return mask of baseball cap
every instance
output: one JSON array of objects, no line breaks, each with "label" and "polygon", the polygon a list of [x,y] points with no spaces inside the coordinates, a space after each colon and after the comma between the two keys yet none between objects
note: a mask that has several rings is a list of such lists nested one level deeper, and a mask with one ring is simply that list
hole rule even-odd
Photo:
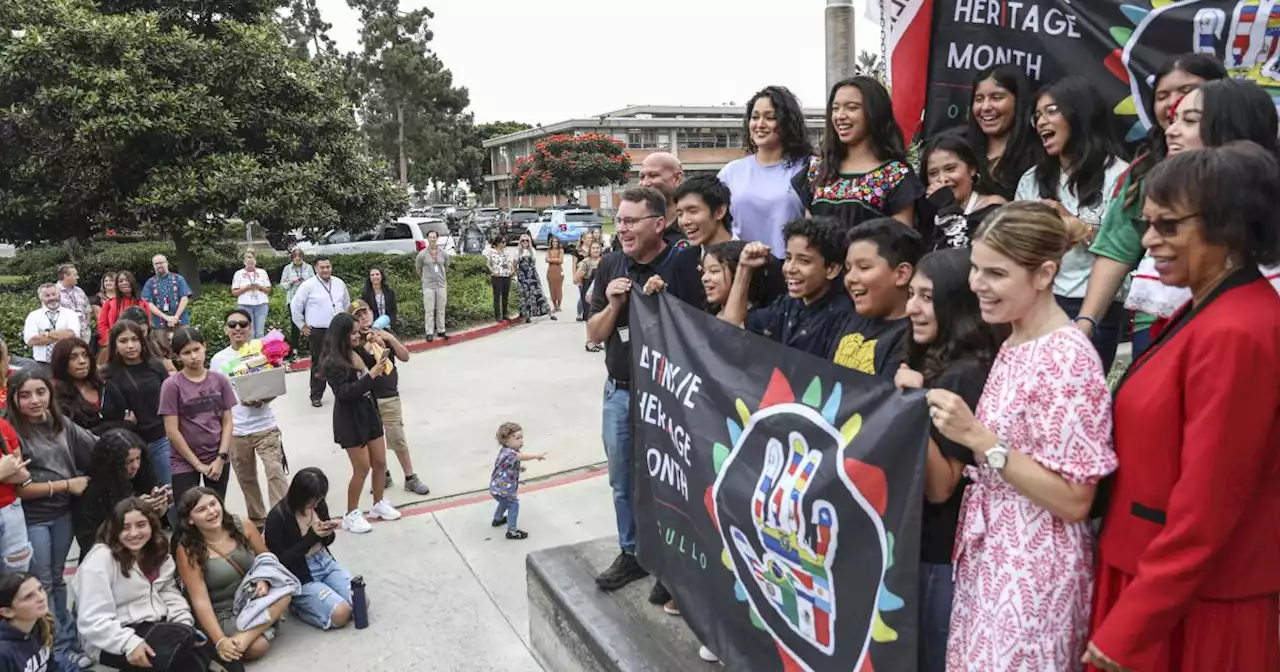
[{"label": "baseball cap", "polygon": [[347,312],[351,315],[354,316],[358,315],[361,311],[367,311],[371,310],[368,304],[362,300],[356,299],[351,301]]}]

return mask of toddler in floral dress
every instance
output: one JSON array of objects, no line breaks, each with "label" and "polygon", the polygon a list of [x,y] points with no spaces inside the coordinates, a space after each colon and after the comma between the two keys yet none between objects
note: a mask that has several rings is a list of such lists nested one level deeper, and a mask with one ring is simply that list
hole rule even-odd
[{"label": "toddler in floral dress", "polygon": [[527,538],[528,534],[517,527],[519,508],[517,493],[521,468],[520,462],[526,460],[544,460],[546,453],[527,453],[522,451],[524,441],[522,428],[517,423],[505,422],[499,427],[496,437],[500,445],[489,487],[490,494],[498,503],[491,523],[494,528],[507,524],[506,538],[518,540]]}]

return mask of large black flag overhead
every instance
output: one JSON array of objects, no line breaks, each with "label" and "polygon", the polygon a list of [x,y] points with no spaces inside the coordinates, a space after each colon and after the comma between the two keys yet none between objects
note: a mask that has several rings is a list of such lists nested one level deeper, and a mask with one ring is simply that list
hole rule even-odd
[{"label": "large black flag overhead", "polygon": [[971,80],[981,69],[1008,62],[1022,67],[1038,86],[1072,73],[1086,76],[1113,108],[1126,141],[1138,140],[1154,122],[1149,113],[1154,75],[1167,57],[1192,52],[1208,54],[1221,60],[1232,77],[1251,79],[1280,99],[1280,1],[1270,0],[934,0],[925,127],[930,134],[968,120]]},{"label": "large black flag overhead", "polygon": [[836,672],[916,670],[917,571],[924,460],[929,422],[922,393],[902,394],[885,382],[792,349],[734,327],[670,297],[635,293],[630,301],[634,367],[632,400],[636,479],[634,500],[641,563],[660,577],[674,597],[691,628],[732,670]]}]

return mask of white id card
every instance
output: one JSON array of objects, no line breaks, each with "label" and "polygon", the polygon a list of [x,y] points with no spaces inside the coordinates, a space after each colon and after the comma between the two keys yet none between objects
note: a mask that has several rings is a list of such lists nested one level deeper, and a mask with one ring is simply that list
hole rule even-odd
[{"label": "white id card", "polygon": [[628,343],[630,338],[629,333],[629,327],[623,327],[618,329],[618,334],[620,339],[622,343]]},{"label": "white id card", "polygon": [[438,264],[434,264],[433,267],[433,272],[436,274],[440,274],[440,268]]}]

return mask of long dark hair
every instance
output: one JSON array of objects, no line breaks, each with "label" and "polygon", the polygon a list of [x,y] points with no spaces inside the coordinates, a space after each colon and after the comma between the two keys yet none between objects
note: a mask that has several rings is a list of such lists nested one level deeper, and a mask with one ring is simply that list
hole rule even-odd
[{"label": "long dark hair", "polygon": [[322,371],[326,378],[345,378],[351,370],[355,368],[352,363],[353,349],[350,343],[352,333],[356,330],[357,326],[355,318],[347,313],[340,313],[334,316],[328,328],[326,336],[324,355],[322,363]]},{"label": "long dark hair", "polygon": [[59,340],[54,346],[50,356],[50,367],[53,378],[60,387],[66,385],[75,386],[69,372],[69,365],[71,356],[76,348],[83,349],[89,361],[89,368],[86,381],[95,388],[101,390],[103,384],[97,368],[97,362],[89,345],[79,337],[70,337]]},{"label": "long dark hair", "polygon": [[755,103],[762,98],[768,98],[773,106],[778,125],[778,131],[782,146],[783,159],[789,162],[805,161],[814,154],[802,108],[794,94],[786,87],[771,85],[764,88],[754,94],[747,102],[744,119],[744,128],[748,154],[754,154],[758,151],[749,129]]},{"label": "long dark hair", "polygon": [[120,319],[111,328],[108,339],[108,353],[106,369],[107,376],[111,377],[118,374],[126,365],[118,350],[117,341],[118,337],[127,331],[133,333],[139,340],[141,346],[140,351],[141,363],[147,363],[157,358],[155,353],[149,344],[146,333],[140,323],[126,319]]},{"label": "long dark hair", "polygon": [[140,305],[135,305],[127,308],[121,312],[118,321],[125,320],[134,322],[140,326],[143,334],[140,338],[151,354],[145,359],[173,359],[168,342],[163,339],[157,331],[151,328],[148,312]]},{"label": "long dark hair", "polygon": [[973,192],[983,195],[997,194],[999,190],[987,171],[984,161],[980,160],[973,147],[966,138],[957,131],[948,131],[939,134],[931,139],[920,152],[918,174],[928,183],[928,162],[931,155],[936,152],[949,152],[956,155],[961,161],[973,169],[977,176],[973,181]]},{"label": "long dark hair", "polygon": [[[736,275],[741,254],[747,243],[739,240],[732,240],[706,247],[705,255],[713,258],[729,268],[731,281]],[[763,270],[753,274],[748,292],[748,307],[756,307],[762,305],[767,290],[765,276],[770,270],[767,264]],[[723,307],[713,305],[708,301],[707,307],[709,310]]]},{"label": "long dark hair", "polygon": [[124,529],[124,520],[128,513],[136,511],[146,518],[151,529],[150,538],[136,556],[137,565],[143,574],[155,574],[167,558],[169,551],[168,541],[160,526],[160,521],[152,507],[138,497],[128,497],[115,504],[111,509],[111,514],[105,519],[98,532],[97,542],[107,546],[120,567],[122,575],[127,577],[135,563],[135,554],[122,545],[119,538]]},{"label": "long dark hair", "polygon": [[130,291],[129,298],[136,299],[140,299],[141,295],[141,288],[138,284],[134,275],[131,271],[125,270],[120,270],[116,275],[116,297],[121,298],[121,293],[119,289],[119,281],[122,276],[127,280],[130,286]]},{"label": "long dark hair", "polygon": [[[90,455],[90,461],[86,474],[90,479],[84,498],[88,510],[103,515],[117,503],[136,494],[149,492],[158,484],[146,453],[147,443],[133,431],[123,428],[115,428],[104,432],[95,445]],[[138,449],[142,457],[138,471],[132,479],[128,476],[127,467],[128,454],[131,449]]]},{"label": "long dark hair", "polygon": [[970,100],[969,119],[966,131],[966,137],[991,176],[1000,186],[1005,193],[1012,194],[1023,174],[1039,161],[1043,154],[1043,148],[1031,124],[1037,96],[1023,69],[1017,65],[1005,64],[991,67],[978,73],[973,80],[973,89],[975,93],[980,83],[989,79],[1014,97],[1014,118],[1005,150],[998,162],[992,166],[986,166],[988,153],[989,141],[972,112],[972,94]]},{"label": "long dark hair", "polygon": [[883,162],[894,160],[906,162],[907,158],[904,139],[893,114],[891,97],[882,84],[873,78],[864,76],[855,76],[837,82],[830,90],[827,101],[824,139],[821,150],[823,160],[817,183],[828,184],[839,177],[841,164],[848,154],[848,148],[839,138],[835,131],[832,110],[837,92],[844,87],[855,87],[861,92],[863,101],[863,113],[867,127],[867,139],[877,160]]},{"label": "long dark hair", "polygon": [[1237,140],[1248,140],[1275,154],[1279,152],[1278,127],[1280,123],[1275,105],[1270,95],[1253,81],[1226,78],[1207,82],[1200,86],[1202,111],[1200,122],[1200,136],[1205,147],[1220,147]]},{"label": "long dark hair", "polygon": [[202,532],[191,524],[190,517],[192,511],[203,497],[212,496],[217,500],[222,510],[221,528],[227,532],[241,547],[250,548],[249,541],[235,521],[234,517],[226,511],[223,499],[216,491],[208,487],[200,486],[184,493],[177,504],[178,529],[175,536],[180,536],[180,543],[187,556],[187,560],[191,566],[203,570],[207,553],[207,543]]},{"label": "long dark hair", "polygon": [[[1061,152],[1070,160],[1070,172],[1066,186],[1075,194],[1080,205],[1086,207],[1094,206],[1102,202],[1106,171],[1123,153],[1123,148],[1115,136],[1111,113],[1097,89],[1084,76],[1070,75],[1046,87],[1036,96],[1037,100],[1045,96],[1052,98],[1070,128],[1069,137]],[[1042,198],[1058,199],[1062,169],[1060,158],[1045,156],[1037,165],[1035,171],[1036,180]]]},{"label": "long dark hair", "polygon": [[294,476],[290,484],[285,500],[290,511],[296,513],[302,511],[310,501],[316,501],[318,505],[324,503],[329,489],[329,482],[323,471],[315,467],[307,467],[298,471]]},{"label": "long dark hair", "polygon": [[381,283],[382,287],[382,291],[389,301],[394,301],[395,293],[391,287],[387,273],[381,267],[371,267],[366,274],[364,286],[361,298],[372,308],[376,306],[376,298],[370,275],[374,270],[378,271],[382,279]]},{"label": "long dark hair", "polygon": [[[34,574],[27,572],[0,572],[0,607],[12,609],[21,586],[29,580],[38,579]],[[52,648],[54,644],[54,625],[52,604],[50,604],[46,615],[37,622],[32,632],[36,637],[42,648]]]},{"label": "long dark hair", "polygon": [[989,325],[982,320],[978,299],[969,286],[970,248],[940,250],[924,255],[916,266],[915,272],[929,278],[933,282],[932,300],[937,328],[936,336],[932,342],[923,344],[911,340],[908,345],[907,360],[912,368],[921,372],[927,385],[931,384],[954,363],[964,360],[976,361],[984,372],[990,368],[1002,342],[1009,336],[1008,325]]},{"label": "long dark hair", "polygon": [[1155,111],[1156,100],[1154,91],[1165,77],[1175,72],[1183,72],[1207,81],[1221,80],[1227,77],[1227,73],[1220,59],[1215,56],[1196,53],[1186,53],[1169,57],[1162,63],[1153,80],[1153,94],[1147,107],[1148,115],[1152,122],[1141,151],[1130,168],[1129,183],[1124,196],[1124,208],[1130,208],[1136,203],[1141,191],[1141,183],[1153,166],[1166,158],[1168,151],[1164,128],[1160,124]]},{"label": "long dark hair", "polygon": [[56,389],[49,375],[42,370],[31,368],[20,368],[9,378],[7,392],[9,420],[21,437],[31,436],[33,427],[31,423],[21,411],[19,399],[19,392],[26,383],[32,380],[42,382],[47,388],[49,395],[47,410],[48,422],[54,434],[63,432],[66,423],[60,405],[57,400]]}]

